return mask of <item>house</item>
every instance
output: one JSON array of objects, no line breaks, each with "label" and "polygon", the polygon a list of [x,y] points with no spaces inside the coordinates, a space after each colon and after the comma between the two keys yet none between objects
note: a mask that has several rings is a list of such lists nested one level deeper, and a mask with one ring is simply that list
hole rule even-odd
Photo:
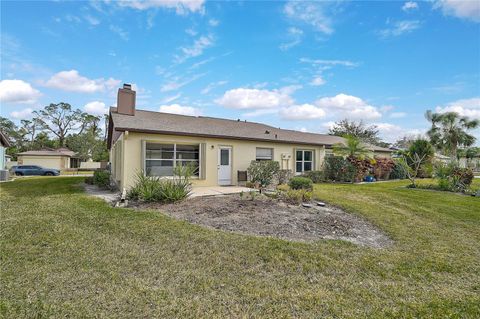
[{"label": "house", "polygon": [[80,160],[75,153],[67,148],[51,149],[53,148],[47,148],[40,150],[35,150],[18,153],[17,156],[18,165],[36,165],[41,166],[47,168],[52,168],[61,170],[73,168],[78,168],[80,165]]},{"label": "house", "polygon": [[[246,171],[252,160],[274,160],[279,162],[281,169],[289,169],[298,174],[313,170],[319,170],[327,153],[331,153],[332,145],[344,141],[341,137],[282,129],[259,123],[200,116],[189,116],[140,110],[136,110],[135,105],[136,92],[127,83],[118,92],[117,107],[110,108],[107,142],[110,153],[112,176],[121,189],[131,187],[134,183],[136,174],[143,171],[147,176],[171,177],[175,166],[191,164],[198,168],[193,183],[199,186],[236,185],[239,181],[240,172]],[[371,150],[378,156],[390,157],[391,149],[371,146]]]},{"label": "house", "polygon": [[8,155],[6,155],[6,148],[11,146],[7,138],[3,133],[4,132],[0,131],[0,170],[4,170],[6,167],[6,163]]}]

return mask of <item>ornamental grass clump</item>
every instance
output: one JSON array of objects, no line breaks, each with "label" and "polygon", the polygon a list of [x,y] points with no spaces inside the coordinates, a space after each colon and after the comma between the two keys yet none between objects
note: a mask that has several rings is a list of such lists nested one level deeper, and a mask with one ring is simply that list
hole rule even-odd
[{"label": "ornamental grass clump", "polygon": [[128,191],[127,198],[134,200],[139,200],[149,202],[176,202],[187,198],[191,193],[191,182],[190,180],[195,171],[195,167],[188,165],[184,166],[177,166],[174,170],[174,176],[171,178],[163,178],[152,176],[147,176],[141,171],[136,174],[136,181],[133,187]]},{"label": "ornamental grass clump", "polygon": [[291,189],[296,190],[303,189],[308,190],[312,190],[313,188],[313,183],[311,179],[306,177],[296,176],[298,177],[295,177],[291,178],[288,184],[289,185]]}]

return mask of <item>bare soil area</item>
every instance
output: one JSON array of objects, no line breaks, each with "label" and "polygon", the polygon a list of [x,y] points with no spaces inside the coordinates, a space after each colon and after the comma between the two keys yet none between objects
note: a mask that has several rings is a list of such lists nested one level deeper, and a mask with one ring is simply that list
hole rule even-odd
[{"label": "bare soil area", "polygon": [[321,239],[339,239],[348,241],[359,245],[378,248],[382,248],[392,244],[392,240],[376,227],[362,218],[348,213],[338,208],[327,205],[325,207],[315,206],[309,208],[287,204],[283,202],[263,196],[259,196],[253,201],[248,198],[241,199],[239,195],[218,196],[193,198],[174,204],[142,203],[133,204],[140,209],[158,209],[170,216],[179,219],[188,221],[192,223],[217,229],[252,235],[277,237],[286,240],[311,242]]}]

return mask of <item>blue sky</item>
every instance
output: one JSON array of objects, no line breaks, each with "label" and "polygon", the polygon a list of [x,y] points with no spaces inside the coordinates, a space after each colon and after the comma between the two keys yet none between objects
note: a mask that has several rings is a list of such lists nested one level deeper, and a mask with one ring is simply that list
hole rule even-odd
[{"label": "blue sky", "polygon": [[480,118],[480,1],[434,1],[423,2],[403,1],[377,2],[277,2],[257,1],[221,2],[152,0],[148,1],[64,1],[46,2],[1,1],[1,81],[0,85],[1,115],[17,120],[30,117],[32,111],[53,102],[67,102],[80,109],[99,114],[115,103],[117,89],[123,82],[134,83],[137,91],[137,108],[262,122],[276,126],[313,132],[326,132],[333,121],[345,118],[359,120],[378,125],[385,139],[391,142],[405,135],[422,133],[429,127],[423,115],[427,109],[442,111],[454,110],[474,118]]}]

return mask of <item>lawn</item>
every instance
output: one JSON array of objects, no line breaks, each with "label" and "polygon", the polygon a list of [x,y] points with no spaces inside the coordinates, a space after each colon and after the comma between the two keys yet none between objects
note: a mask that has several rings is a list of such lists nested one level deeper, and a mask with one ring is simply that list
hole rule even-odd
[{"label": "lawn", "polygon": [[99,200],[87,197],[78,186],[82,177],[32,178],[0,184],[1,226],[1,256],[0,315],[7,318],[40,317],[144,317],[148,318],[249,317],[414,318],[480,318],[480,199],[449,193],[404,188],[405,182],[393,182],[364,185],[345,185],[323,184],[315,186],[315,194],[320,198],[366,218],[390,235],[396,243],[387,249],[364,248],[342,241],[323,241],[307,244],[214,231],[169,218],[158,212],[142,212],[111,207]]}]

